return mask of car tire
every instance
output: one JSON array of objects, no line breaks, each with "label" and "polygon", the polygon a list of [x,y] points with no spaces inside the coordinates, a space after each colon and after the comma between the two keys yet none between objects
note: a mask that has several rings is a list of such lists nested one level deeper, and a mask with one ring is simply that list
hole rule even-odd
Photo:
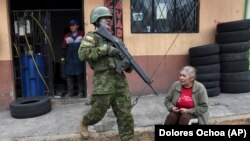
[{"label": "car tire", "polygon": [[12,117],[17,118],[28,118],[35,117],[46,114],[46,113],[50,112],[52,108],[51,103],[51,102],[50,98],[46,97],[30,97],[28,98],[24,98],[14,101],[10,103],[10,112]]}]

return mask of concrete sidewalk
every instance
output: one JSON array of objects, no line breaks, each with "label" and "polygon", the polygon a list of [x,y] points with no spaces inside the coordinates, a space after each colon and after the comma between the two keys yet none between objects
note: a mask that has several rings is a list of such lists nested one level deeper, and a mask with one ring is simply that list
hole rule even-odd
[{"label": "concrete sidewalk", "polygon": [[[52,99],[52,111],[44,115],[38,117],[25,119],[18,119],[12,118],[9,111],[0,111],[0,141],[23,140],[27,141],[28,140],[36,141],[45,140],[79,140],[79,122],[83,115],[90,109],[90,105],[85,105],[86,99]],[[141,138],[148,138],[149,140],[153,139],[154,125],[163,123],[167,114],[167,111],[164,102],[165,94],[160,94],[159,96],[151,95],[145,96],[141,96],[137,104],[133,107],[132,112],[135,122],[136,140],[147,140]],[[247,119],[249,124],[250,112],[250,93],[234,94],[223,94],[223,93],[218,96],[209,98],[209,106],[210,118],[209,120],[210,124],[229,124],[233,120],[243,121]],[[116,119],[111,109],[109,109],[103,120],[93,126],[88,127],[91,133],[92,140],[100,139],[98,140],[112,140],[111,137],[119,139],[116,122]],[[66,104],[70,101],[73,101],[74,104]],[[132,97],[134,102],[136,97]],[[248,122],[242,122],[241,124],[245,124]]]}]

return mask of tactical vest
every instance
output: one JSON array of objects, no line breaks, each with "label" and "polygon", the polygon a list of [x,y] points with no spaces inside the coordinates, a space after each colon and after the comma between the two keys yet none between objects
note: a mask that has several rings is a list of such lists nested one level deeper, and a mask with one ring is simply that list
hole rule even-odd
[{"label": "tactical vest", "polygon": [[[115,70],[116,67],[122,60],[120,56],[116,56],[112,57],[107,54],[107,55],[104,56],[98,59],[98,61],[89,61],[90,66],[93,70],[97,72],[109,70]],[[104,38],[97,34],[93,32],[94,38],[96,44],[97,45],[93,47],[96,48],[97,48],[106,44],[109,47],[113,46],[113,43],[106,40]]]}]

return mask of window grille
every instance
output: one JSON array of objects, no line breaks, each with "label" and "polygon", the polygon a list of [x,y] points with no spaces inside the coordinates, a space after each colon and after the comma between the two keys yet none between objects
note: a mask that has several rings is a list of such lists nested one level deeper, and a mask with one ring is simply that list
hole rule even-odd
[{"label": "window grille", "polygon": [[199,22],[198,14],[199,8],[198,4],[198,0],[131,0],[131,29],[132,33],[180,33],[178,32],[187,33],[193,33],[198,32],[198,20]]}]

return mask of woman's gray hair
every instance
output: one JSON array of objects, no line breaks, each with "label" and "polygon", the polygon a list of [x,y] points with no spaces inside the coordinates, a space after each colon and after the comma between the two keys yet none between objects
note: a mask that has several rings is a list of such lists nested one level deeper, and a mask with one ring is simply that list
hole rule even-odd
[{"label": "woman's gray hair", "polygon": [[196,73],[197,71],[194,67],[190,66],[187,66],[183,67],[181,71],[182,71],[186,72],[189,76],[195,80],[196,78]]}]

